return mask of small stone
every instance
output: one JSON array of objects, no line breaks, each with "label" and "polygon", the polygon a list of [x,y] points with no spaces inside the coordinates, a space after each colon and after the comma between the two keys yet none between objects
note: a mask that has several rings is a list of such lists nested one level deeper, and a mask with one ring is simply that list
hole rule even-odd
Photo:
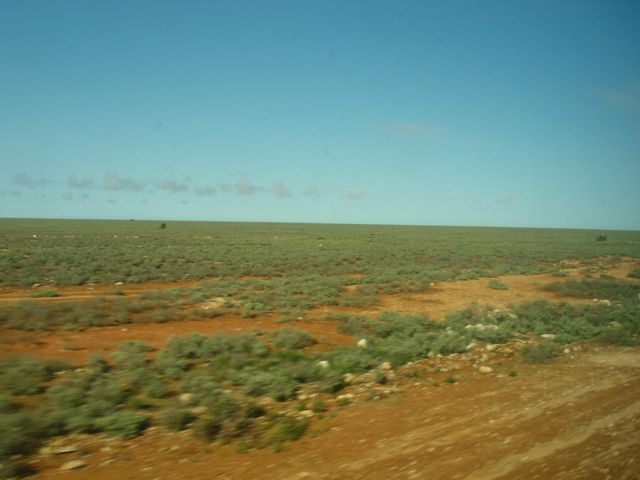
[{"label": "small stone", "polygon": [[385,371],[389,371],[393,368],[391,363],[387,361],[381,364],[381,369]]},{"label": "small stone", "polygon": [[479,372],[484,374],[488,374],[493,372],[493,370],[491,367],[483,365],[478,368]]},{"label": "small stone", "polygon": [[32,286],[32,288],[36,288],[40,287],[40,284],[38,283],[34,283]]},{"label": "small stone", "polygon": [[86,466],[87,465],[85,461],[81,460],[73,460],[63,464],[60,468],[61,470],[66,471],[82,468]]},{"label": "small stone", "polygon": [[564,354],[570,354],[571,352],[572,351],[568,348],[565,348],[563,351]]},{"label": "small stone", "polygon": [[363,339],[358,340],[357,345],[358,348],[367,348],[368,344],[367,340],[365,338],[361,338]]},{"label": "small stone", "polygon": [[311,410],[303,410],[299,412],[299,414],[300,416],[306,418],[310,418],[314,417],[315,413]]},{"label": "small stone", "polygon": [[494,351],[497,347],[497,345],[493,344],[487,344],[485,348],[488,351]]},{"label": "small stone", "polygon": [[353,374],[351,373],[347,373],[343,375],[343,380],[344,378],[345,383],[349,384],[353,384],[356,380],[357,377]]},{"label": "small stone", "polygon": [[193,415],[197,416],[201,416],[207,413],[208,409],[206,406],[204,406],[200,405],[202,406],[197,406],[191,409],[190,411]]},{"label": "small stone", "polygon": [[180,404],[183,405],[192,405],[195,399],[195,395],[191,393],[182,393],[184,394],[179,395],[178,399]]},{"label": "small stone", "polygon": [[117,286],[122,286],[125,284],[121,281],[117,281],[119,282],[115,282],[114,285]]},{"label": "small stone", "polygon": [[540,334],[541,338],[545,339],[552,340],[556,338],[556,335],[554,334]]},{"label": "small stone", "polygon": [[58,455],[76,452],[78,449],[76,446],[72,445],[65,445],[63,446],[57,447],[52,449],[52,453]]},{"label": "small stone", "polygon": [[326,360],[322,360],[317,362],[317,366],[323,369],[328,369],[330,365],[328,361]]}]

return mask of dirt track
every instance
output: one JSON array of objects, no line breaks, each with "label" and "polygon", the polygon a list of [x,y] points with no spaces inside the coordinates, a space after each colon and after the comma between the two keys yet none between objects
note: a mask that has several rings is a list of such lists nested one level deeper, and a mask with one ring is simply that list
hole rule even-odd
[{"label": "dirt track", "polygon": [[[597,349],[569,354],[549,365],[524,365],[517,360],[494,357],[494,374],[484,375],[468,368],[456,372],[459,382],[434,386],[426,376],[401,381],[397,393],[383,400],[366,402],[342,408],[335,417],[323,420],[325,431],[288,445],[283,453],[260,450],[245,454],[235,453],[231,447],[213,446],[206,450],[188,434],[169,434],[155,429],[136,441],[126,442],[98,439],[87,445],[87,467],[79,471],[62,472],[56,468],[64,459],[51,459],[42,466],[51,467],[35,477],[45,479],[252,479],[474,479],[637,479],[640,474],[640,349]],[[518,370],[516,378],[507,375],[513,368]]]}]

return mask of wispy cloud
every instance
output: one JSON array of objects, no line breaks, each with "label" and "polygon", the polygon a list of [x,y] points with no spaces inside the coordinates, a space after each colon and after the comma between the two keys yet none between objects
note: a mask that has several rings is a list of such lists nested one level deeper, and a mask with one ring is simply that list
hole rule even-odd
[{"label": "wispy cloud", "polygon": [[190,189],[186,181],[181,181],[169,179],[168,180],[164,180],[156,184],[157,188],[173,193],[177,193],[186,192]]},{"label": "wispy cloud", "polygon": [[291,197],[292,195],[291,191],[281,182],[279,181],[275,181],[277,182],[274,182],[272,190],[275,195],[281,198]]},{"label": "wispy cloud", "polygon": [[95,187],[96,183],[93,179],[84,179],[78,178],[75,174],[70,176],[67,180],[67,186],[72,189],[89,189]]},{"label": "wispy cloud", "polygon": [[396,136],[432,137],[438,136],[442,133],[442,129],[435,125],[422,122],[407,122],[405,123],[385,123],[372,125],[371,127],[375,129],[379,129]]},{"label": "wispy cloud", "polygon": [[19,186],[31,189],[35,189],[46,186],[51,181],[43,179],[36,179],[25,173],[16,173],[12,179],[12,183]]},{"label": "wispy cloud", "polygon": [[138,192],[143,190],[145,186],[145,182],[128,177],[120,177],[116,172],[109,171],[104,174],[102,184],[103,188],[110,190],[125,191]]},{"label": "wispy cloud", "polygon": [[350,199],[353,200],[361,199],[362,198],[366,195],[366,191],[364,189],[357,187],[351,187],[345,191],[345,196]]},{"label": "wispy cloud", "polygon": [[619,108],[636,112],[640,112],[640,81],[636,81],[619,88],[615,88],[600,90],[596,92],[597,95],[608,103]]},{"label": "wispy cloud", "polygon": [[260,189],[254,185],[251,181],[246,178],[243,178],[237,182],[234,186],[235,192],[241,195],[253,195]]},{"label": "wispy cloud", "polygon": [[512,194],[510,193],[504,193],[500,194],[494,198],[494,202],[498,204],[505,205],[511,204],[513,200]]},{"label": "wispy cloud", "polygon": [[212,196],[216,194],[217,194],[218,190],[215,186],[210,186],[206,185],[204,186],[194,186],[193,188],[193,192],[198,196]]}]

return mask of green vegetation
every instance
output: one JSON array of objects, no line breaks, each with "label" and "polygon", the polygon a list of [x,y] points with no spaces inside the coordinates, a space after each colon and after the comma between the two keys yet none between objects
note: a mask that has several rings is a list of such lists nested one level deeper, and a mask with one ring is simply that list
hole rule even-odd
[{"label": "green vegetation", "polygon": [[508,285],[504,282],[497,279],[493,279],[488,282],[487,286],[492,289],[501,290],[506,290],[508,289]]},{"label": "green vegetation", "polygon": [[586,298],[605,299],[612,301],[621,301],[631,298],[640,294],[640,285],[633,282],[614,279],[602,278],[604,279],[585,279],[583,280],[569,279],[562,282],[556,282],[549,284],[544,287],[545,290],[555,292],[565,296],[569,296]]},{"label": "green vegetation", "polygon": [[[294,283],[302,276],[342,277],[355,273],[364,274],[363,279],[354,279],[353,283],[373,285],[385,292],[420,290],[428,287],[429,282],[523,273],[553,272],[559,270],[554,265],[568,258],[575,258],[586,264],[603,255],[640,257],[640,234],[636,232],[608,232],[608,242],[593,242],[595,231],[581,230],[341,225],[198,222],[172,222],[171,228],[159,229],[157,222],[2,219],[0,225],[0,282],[9,285],[71,285],[120,282],[137,283],[155,280],[171,282],[186,279],[222,278],[235,279],[241,276],[251,276],[288,279]],[[360,292],[366,300],[370,292]]]},{"label": "green vegetation", "polygon": [[[190,335],[170,338],[160,351],[141,341],[125,341],[110,356],[93,355],[81,369],[55,360],[45,362],[29,358],[6,358],[0,362],[0,432],[0,464],[12,474],[22,474],[29,464],[9,463],[8,458],[33,452],[48,437],[74,432],[103,433],[120,438],[132,438],[152,424],[174,431],[189,429],[203,441],[236,442],[243,450],[270,445],[275,449],[303,435],[308,426],[308,411],[321,415],[335,406],[349,403],[347,396],[331,399],[357,376],[381,384],[393,381],[387,370],[425,357],[463,353],[476,344],[498,344],[521,338],[530,343],[522,352],[524,362],[550,362],[566,343],[591,340],[606,345],[636,345],[640,336],[640,284],[608,278],[557,281],[544,288],[563,295],[600,300],[577,305],[536,301],[498,310],[474,305],[435,322],[424,316],[387,312],[375,315],[327,314],[326,319],[336,322],[339,332],[352,336],[352,343],[331,349],[313,347],[319,340],[300,328],[313,308],[333,305],[345,311],[377,304],[380,295],[429,290],[433,282],[489,277],[488,288],[507,289],[499,275],[545,272],[560,276],[578,263],[589,270],[602,255],[640,257],[640,234],[632,232],[610,232],[608,242],[593,242],[593,232],[581,231],[464,228],[200,223],[176,222],[163,229],[155,222],[97,222],[0,220],[0,283],[7,285],[47,285],[25,300],[0,307],[0,326],[7,329],[57,331],[136,323],[156,323],[192,319],[215,322],[221,314],[235,315],[241,323],[268,316],[288,327],[237,335]],[[109,294],[81,301],[63,298],[50,301],[36,299],[60,294],[54,286],[109,282],[178,281],[188,279],[203,281],[125,296],[126,288],[116,284]],[[460,380],[450,375],[440,380],[452,384]],[[628,276],[638,278],[637,269]]]},{"label": "green vegetation", "polygon": [[550,363],[555,357],[559,355],[558,349],[558,345],[552,342],[544,341],[539,344],[525,347],[522,352],[522,357],[525,362],[530,363]]},{"label": "green vegetation", "polygon": [[640,278],[640,268],[637,268],[628,273],[628,277],[631,278]]}]

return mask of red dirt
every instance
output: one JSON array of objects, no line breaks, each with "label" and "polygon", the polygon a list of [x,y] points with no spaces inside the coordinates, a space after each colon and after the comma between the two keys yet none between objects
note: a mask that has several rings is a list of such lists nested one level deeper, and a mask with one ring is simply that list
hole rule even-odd
[{"label": "red dirt", "polygon": [[[175,435],[155,428],[134,441],[121,442],[101,437],[78,437],[69,441],[81,442],[87,467],[67,473],[59,470],[60,465],[79,454],[37,458],[37,466],[43,470],[35,478],[50,480],[91,478],[95,480],[242,479],[432,479],[505,480],[542,478],[632,480],[640,476],[640,348],[630,349],[596,349],[566,355],[551,365],[523,365],[512,359],[492,357],[495,374],[483,375],[469,368],[456,371],[459,381],[450,385],[433,386],[425,376],[399,381],[396,394],[384,400],[364,402],[341,408],[335,414],[317,422],[315,430],[279,453],[264,449],[243,454],[235,453],[232,446],[204,446],[187,432]],[[413,366],[427,366],[438,360],[424,360]],[[505,374],[514,367],[519,371],[515,378]]]},{"label": "red dirt", "polygon": [[[175,433],[152,427],[140,438],[120,442],[103,436],[72,436],[61,441],[80,447],[76,452],[62,455],[38,454],[32,460],[39,472],[34,480],[83,479],[106,480],[233,479],[237,480],[284,479],[461,479],[472,480],[555,479],[640,479],[640,348],[586,348],[568,353],[549,365],[522,364],[512,348],[484,352],[485,360],[474,363],[457,358],[425,359],[401,370],[392,396],[371,402],[353,386],[346,391],[356,393],[354,404],[343,407],[332,406],[324,418],[313,418],[309,433],[278,453],[265,449],[238,454],[233,446],[205,445],[189,432]],[[325,313],[339,311],[362,313],[390,310],[426,314],[435,319],[474,303],[498,306],[537,299],[577,301],[540,290],[539,285],[564,278],[545,275],[500,277],[510,288],[496,291],[487,287],[488,279],[440,283],[427,292],[380,296],[379,304],[368,309],[320,308],[306,314],[305,321],[288,324],[276,323],[270,316],[247,320],[229,316],[205,320],[95,328],[80,332],[43,333],[1,330],[3,353],[63,357],[83,362],[89,352],[109,353],[122,340],[140,339],[160,349],[168,337],[191,333],[238,332],[294,326],[308,331],[326,344],[352,342],[351,338],[337,333],[335,323],[322,320]],[[87,298],[115,287],[104,286],[88,292],[87,287],[58,288],[64,296],[58,299]],[[162,288],[175,288],[183,283],[121,286],[128,296]],[[32,289],[0,289],[0,301],[31,295]],[[639,265],[634,260],[608,272],[621,278]],[[87,465],[75,471],[61,471],[61,465],[78,457]],[[495,372],[483,376],[476,368],[481,364],[491,366]],[[441,383],[446,374],[454,374],[458,380],[455,384]],[[513,377],[508,374],[516,369],[519,375]],[[410,378],[401,372],[413,372]]]}]

